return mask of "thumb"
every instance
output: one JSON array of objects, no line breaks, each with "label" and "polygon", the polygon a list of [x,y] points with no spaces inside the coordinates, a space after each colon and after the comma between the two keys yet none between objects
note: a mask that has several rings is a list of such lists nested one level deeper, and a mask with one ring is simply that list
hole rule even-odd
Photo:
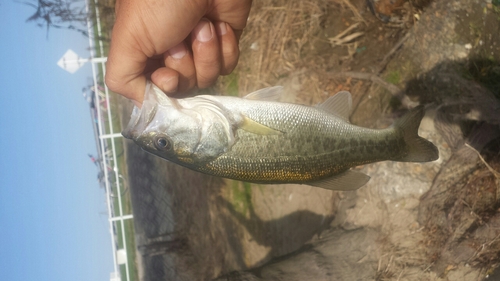
[{"label": "thumb", "polygon": [[105,83],[111,91],[118,93],[129,99],[142,103],[146,84],[146,79],[143,73],[147,60],[147,56],[140,52],[129,50],[126,46],[118,44],[121,40],[112,40],[112,42],[106,65]]}]

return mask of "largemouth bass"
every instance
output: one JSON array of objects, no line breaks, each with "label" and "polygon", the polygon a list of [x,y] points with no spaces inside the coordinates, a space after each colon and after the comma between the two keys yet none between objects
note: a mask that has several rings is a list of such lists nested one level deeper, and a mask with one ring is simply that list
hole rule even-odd
[{"label": "largemouth bass", "polygon": [[348,120],[352,105],[351,94],[345,91],[338,93],[315,107],[278,102],[283,87],[265,88],[242,97],[200,95],[189,98],[177,99],[168,97],[152,83],[148,82],[144,101],[141,108],[134,108],[129,124],[122,135],[133,140],[146,151],[196,171],[216,176],[256,183],[271,184],[296,183],[337,190],[351,190],[359,188],[369,180],[368,175],[349,169],[358,165],[387,160],[409,162],[426,162],[438,159],[438,150],[432,143],[418,136],[418,128],[424,113],[422,105],[413,109],[387,129],[377,130],[352,125]]}]

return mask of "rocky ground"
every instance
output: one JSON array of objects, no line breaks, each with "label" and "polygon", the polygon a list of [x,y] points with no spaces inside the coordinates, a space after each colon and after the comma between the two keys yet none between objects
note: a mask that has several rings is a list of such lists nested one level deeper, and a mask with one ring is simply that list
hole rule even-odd
[{"label": "rocky ground", "polygon": [[[497,2],[480,0],[442,1],[366,1],[362,0],[298,1],[254,1],[248,25],[241,42],[242,57],[235,73],[222,79],[213,91],[241,95],[269,85],[284,85],[287,101],[314,105],[340,90],[350,90],[354,100],[353,123],[372,128],[384,128],[416,103],[424,104],[428,110],[418,133],[438,145],[440,160],[425,164],[382,162],[357,168],[371,176],[369,183],[354,192],[334,192],[313,187],[292,185],[262,186],[218,179],[187,170],[147,154],[129,141],[125,144],[138,247],[143,280],[310,280],[482,280],[488,276],[494,281],[500,253],[498,199],[500,161],[499,148],[500,101],[500,8]],[[131,105],[123,101],[123,121],[127,122]]]}]

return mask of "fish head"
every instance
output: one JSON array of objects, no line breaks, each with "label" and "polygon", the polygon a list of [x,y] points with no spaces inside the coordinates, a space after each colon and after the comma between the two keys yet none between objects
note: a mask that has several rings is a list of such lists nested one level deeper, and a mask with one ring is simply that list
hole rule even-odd
[{"label": "fish head", "polygon": [[180,100],[168,97],[158,88],[153,84],[148,81],[148,86],[143,104],[141,108],[135,107],[132,114],[131,119],[127,127],[122,133],[124,137],[131,139],[144,150],[171,161],[181,164],[191,165],[200,162],[205,162],[216,157],[225,151],[227,142],[219,141],[227,139],[225,132],[206,115],[204,111],[190,105],[188,101]]}]

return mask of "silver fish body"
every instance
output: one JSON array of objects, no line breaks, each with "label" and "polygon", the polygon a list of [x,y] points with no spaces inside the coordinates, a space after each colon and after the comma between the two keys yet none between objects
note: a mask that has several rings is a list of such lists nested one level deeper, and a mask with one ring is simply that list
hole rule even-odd
[{"label": "silver fish body", "polygon": [[423,107],[415,108],[388,129],[376,130],[355,126],[348,121],[351,105],[351,95],[347,92],[341,92],[315,107],[274,101],[280,96],[281,87],[266,88],[250,94],[243,98],[220,96],[199,96],[181,99],[169,98],[151,83],[148,83],[145,99],[141,109],[135,108],[130,123],[122,135],[133,140],[145,150],[166,159],[194,170],[217,176],[250,182],[275,184],[286,183],[306,184],[330,189],[351,190],[364,185],[370,178],[365,174],[350,170],[353,166],[385,160],[416,162],[432,161],[438,158],[437,148],[430,142],[418,136],[418,128],[423,115]]}]

